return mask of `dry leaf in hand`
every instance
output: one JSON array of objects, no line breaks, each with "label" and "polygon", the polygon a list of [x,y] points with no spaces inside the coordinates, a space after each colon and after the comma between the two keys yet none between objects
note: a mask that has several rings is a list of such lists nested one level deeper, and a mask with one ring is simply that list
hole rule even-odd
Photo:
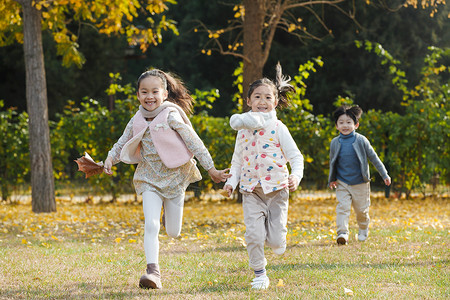
[{"label": "dry leaf in hand", "polygon": [[222,189],[218,191],[220,192],[219,193],[223,196],[228,198],[229,197],[228,192],[228,191]]},{"label": "dry leaf in hand", "polygon": [[78,164],[79,169],[78,170],[83,172],[86,174],[86,178],[87,178],[93,175],[101,174],[103,171],[103,162],[96,163],[89,155],[88,153],[85,153],[85,156],[79,158],[74,161]]}]

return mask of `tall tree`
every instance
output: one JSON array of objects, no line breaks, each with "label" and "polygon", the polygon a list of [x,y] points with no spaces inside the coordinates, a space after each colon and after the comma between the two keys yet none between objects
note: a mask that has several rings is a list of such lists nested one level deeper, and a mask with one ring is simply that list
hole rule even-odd
[{"label": "tall tree", "polygon": [[52,1],[32,0],[5,0],[0,3],[0,46],[8,45],[14,42],[23,42],[26,73],[26,87],[27,109],[29,116],[31,178],[32,192],[32,211],[37,212],[51,212],[56,211],[53,171],[51,157],[48,121],[47,95],[43,49],[42,44],[42,30],[49,30],[55,40],[58,54],[62,56],[63,65],[68,66],[75,64],[81,67],[84,62],[84,57],[78,50],[76,29],[84,23],[98,28],[99,32],[108,35],[114,34],[126,36],[130,45],[139,45],[144,52],[151,45],[156,45],[162,41],[162,31],[169,29],[177,33],[174,21],[166,19],[163,14],[168,8],[167,3],[176,4],[175,0],[118,1],[112,0],[56,0]]},{"label": "tall tree", "polygon": [[[227,28],[216,30],[209,30],[205,25],[204,27],[209,33],[210,38],[214,43],[213,49],[224,55],[233,55],[242,58],[244,63],[243,70],[243,97],[247,93],[249,85],[255,80],[262,77],[264,65],[265,65],[269,56],[275,34],[277,29],[285,30],[301,39],[319,39],[319,37],[311,32],[303,23],[303,19],[299,17],[298,9],[303,9],[315,16],[317,21],[325,30],[327,34],[331,32],[326,25],[319,11],[315,11],[316,7],[327,5],[335,7],[338,11],[352,18],[354,17],[353,8],[350,1],[346,0],[313,0],[309,1],[287,0],[244,0],[233,8],[236,12],[235,17]],[[233,38],[228,38],[226,43],[220,39],[227,34]],[[245,100],[243,104],[245,109]],[[346,7],[350,3],[350,7]]]},{"label": "tall tree", "polygon": [[29,117],[29,136],[31,172],[32,198],[32,210],[35,212],[49,212],[56,211],[56,206],[54,192],[54,188],[53,171],[51,158],[50,141],[48,122],[47,93],[43,49],[42,44],[41,21],[40,12],[32,6],[32,0],[19,0],[22,5],[23,13],[24,50],[26,74],[26,94]]},{"label": "tall tree", "polygon": [[[213,30],[202,24],[203,28],[209,33],[210,43],[205,46],[211,48],[205,53],[210,53],[211,50],[216,51],[223,55],[232,55],[243,59],[243,96],[245,97],[250,83],[257,79],[262,77],[264,67],[268,59],[276,31],[283,30],[295,36],[301,40],[314,39],[318,40],[327,35],[333,35],[333,31],[327,25],[324,7],[329,7],[353,20],[357,26],[355,0],[243,0],[238,4],[234,6],[235,15],[227,27]],[[415,0],[397,1],[393,4],[383,0],[365,0],[366,4],[370,5],[374,2],[392,11],[397,10],[404,6],[420,7],[431,11],[430,16],[434,15],[439,5],[445,5],[445,0]],[[305,13],[314,18],[316,22],[306,24],[304,19]],[[243,107],[247,108],[244,100]]]}]

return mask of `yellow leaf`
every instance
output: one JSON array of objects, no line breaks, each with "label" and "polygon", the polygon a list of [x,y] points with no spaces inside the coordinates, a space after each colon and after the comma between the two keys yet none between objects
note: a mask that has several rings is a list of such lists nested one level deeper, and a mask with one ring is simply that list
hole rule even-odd
[{"label": "yellow leaf", "polygon": [[21,243],[23,244],[27,244],[28,243],[26,239],[22,239]]},{"label": "yellow leaf", "polygon": [[134,239],[129,239],[129,241],[127,242],[132,243],[136,243],[136,240]]},{"label": "yellow leaf", "polygon": [[53,235],[50,237],[55,240],[60,240],[58,238]]},{"label": "yellow leaf", "polygon": [[115,241],[116,243],[120,243],[121,242],[121,238],[116,238]]},{"label": "yellow leaf", "polygon": [[279,287],[284,287],[285,286],[283,280],[281,279],[280,278],[276,286]]}]

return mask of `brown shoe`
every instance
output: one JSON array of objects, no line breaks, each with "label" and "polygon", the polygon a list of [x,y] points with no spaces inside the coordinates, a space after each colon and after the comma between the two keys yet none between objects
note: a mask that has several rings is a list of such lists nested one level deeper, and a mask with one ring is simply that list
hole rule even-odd
[{"label": "brown shoe", "polygon": [[159,269],[159,265],[157,264],[152,263],[147,265],[146,274],[143,275],[140,279],[139,283],[139,287],[145,289],[162,289],[161,278]]}]

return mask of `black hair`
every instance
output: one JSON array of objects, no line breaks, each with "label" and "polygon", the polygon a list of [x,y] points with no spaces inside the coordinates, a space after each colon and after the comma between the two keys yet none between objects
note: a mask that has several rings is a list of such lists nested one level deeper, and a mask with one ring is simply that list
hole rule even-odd
[{"label": "black hair", "polygon": [[272,89],[273,93],[278,101],[277,107],[284,108],[289,106],[290,92],[295,92],[295,88],[288,82],[292,79],[289,76],[287,77],[282,74],[282,69],[279,61],[276,66],[276,76],[274,82],[268,78],[264,78],[254,81],[250,86],[248,92],[247,97],[250,98],[256,88],[263,85],[267,85]]},{"label": "black hair", "polygon": [[153,69],[145,72],[140,75],[137,81],[137,91],[139,91],[140,84],[142,80],[148,77],[152,76],[160,78],[163,88],[168,91],[168,96],[167,100],[180,106],[188,115],[192,113],[193,105],[193,99],[189,93],[181,79],[170,73],[164,72],[158,69]]},{"label": "black hair", "polygon": [[333,113],[333,117],[336,125],[340,116],[344,115],[344,114],[350,117],[354,122],[356,124],[358,123],[363,111],[358,105],[352,106],[344,105],[337,108]]}]

